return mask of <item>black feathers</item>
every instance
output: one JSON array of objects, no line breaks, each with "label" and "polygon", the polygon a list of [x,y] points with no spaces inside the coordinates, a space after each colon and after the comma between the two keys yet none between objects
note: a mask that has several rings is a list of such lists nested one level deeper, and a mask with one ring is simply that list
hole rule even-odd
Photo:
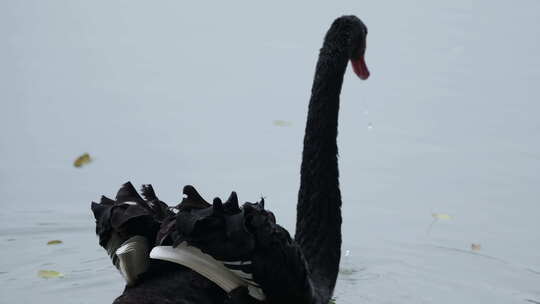
[{"label": "black feathers", "polygon": [[193,186],[189,185],[188,185],[183,188],[183,193],[185,196],[181,203],[179,204],[178,209],[181,210],[202,209],[210,206],[212,205],[207,202],[206,202]]},{"label": "black feathers", "polygon": [[127,183],[123,184],[117,193],[116,197],[116,201],[119,203],[134,202],[138,204],[144,204],[144,200],[143,199],[138,193],[134,187],[131,183],[132,182],[125,182]]},{"label": "black feathers", "polygon": [[213,200],[213,205],[209,205],[192,186],[186,186],[183,193],[187,195],[180,205],[180,210],[176,217],[176,234],[173,238],[173,245],[177,245],[183,242],[185,242],[200,249],[204,252],[211,255],[215,258],[224,261],[229,261],[248,260],[254,248],[254,242],[253,237],[246,229],[243,211],[239,206],[238,198],[235,192],[232,192],[230,196],[224,204],[219,197]]},{"label": "black feathers", "polygon": [[[122,239],[126,239],[135,235],[141,235],[147,237],[152,245],[154,244],[157,232],[160,227],[162,222],[168,217],[174,215],[169,209],[166,204],[158,200],[154,192],[153,199],[148,201],[149,195],[145,201],[137,192],[131,183],[127,182],[121,186],[116,196],[116,201],[103,196],[99,204],[92,202],[91,208],[94,214],[96,221],[96,232],[100,239],[99,244],[105,248],[114,233]],[[147,184],[146,189],[147,194],[153,193],[151,186]]]},{"label": "black feathers", "polygon": [[[232,192],[224,203],[217,196],[210,205],[191,185],[183,188],[184,199],[177,207],[178,213],[173,213],[167,204],[159,200],[151,185],[142,185],[141,197],[130,182],[121,186],[115,201],[103,196],[100,203],[92,203],[92,209],[96,218],[96,232],[100,238],[100,244],[111,253],[109,240],[114,238],[116,245],[134,235],[142,235],[148,238],[151,244],[176,246],[184,241],[220,261],[232,271],[241,271],[251,285],[262,288],[269,298],[283,302],[293,299],[301,303],[312,296],[312,290],[305,261],[300,251],[285,229],[276,224],[274,214],[264,209],[264,199],[257,203],[247,202],[240,206],[237,192]],[[231,303],[242,303],[241,299],[247,303],[257,303],[243,291],[239,295],[237,290],[230,297]],[[110,256],[115,260],[114,254]]]},{"label": "black feathers", "polygon": [[143,184],[141,187],[141,193],[146,200],[149,201],[158,200],[158,199],[152,186],[153,185],[147,184]]}]

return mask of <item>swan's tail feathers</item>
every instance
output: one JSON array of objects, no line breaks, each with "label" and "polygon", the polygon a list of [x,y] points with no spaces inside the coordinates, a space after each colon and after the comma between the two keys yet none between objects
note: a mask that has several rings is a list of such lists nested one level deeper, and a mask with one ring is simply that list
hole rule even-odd
[{"label": "swan's tail feathers", "polygon": [[[147,185],[144,192],[146,200],[142,198],[129,181],[121,186],[116,196],[116,201],[104,196],[101,197],[100,203],[92,202],[91,207],[93,213],[96,220],[96,233],[99,237],[99,244],[106,249],[116,267],[121,271],[131,273],[132,269],[126,269],[125,263],[121,265],[117,251],[123,246],[130,242],[129,240],[145,238],[146,242],[138,242],[141,244],[148,244],[151,248],[156,242],[156,237],[162,223],[173,217],[174,213],[170,209],[167,204],[159,200],[155,194],[151,186]],[[137,250],[146,246],[138,246],[130,245],[130,251]]]}]

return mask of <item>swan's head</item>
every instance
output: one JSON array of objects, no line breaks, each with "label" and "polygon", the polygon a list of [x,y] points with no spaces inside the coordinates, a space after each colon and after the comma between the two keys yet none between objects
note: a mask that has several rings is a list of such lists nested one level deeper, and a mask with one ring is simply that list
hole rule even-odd
[{"label": "swan's head", "polygon": [[365,62],[366,40],[368,30],[364,23],[359,18],[352,16],[343,16],[335,20],[330,29],[325,40],[334,40],[340,48],[347,52],[347,55],[351,62],[353,69],[357,76],[363,80],[366,80],[370,75],[370,73]]},{"label": "swan's head", "polygon": [[354,25],[352,29],[350,44],[350,58],[353,69],[357,76],[363,80],[366,80],[370,75],[370,73],[365,62],[366,40],[368,31],[367,28],[361,20],[353,16],[355,20]]}]

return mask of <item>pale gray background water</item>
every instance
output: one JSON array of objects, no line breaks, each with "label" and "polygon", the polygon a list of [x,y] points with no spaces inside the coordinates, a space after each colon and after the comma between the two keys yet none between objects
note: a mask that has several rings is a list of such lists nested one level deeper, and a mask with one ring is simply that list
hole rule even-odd
[{"label": "pale gray background water", "polygon": [[[263,3],[182,3],[178,1],[1,1],[0,6],[0,303],[109,303],[120,293],[124,284],[97,243],[89,203],[103,193],[112,196],[122,182],[153,183],[162,199],[177,203],[182,185],[195,184],[206,197],[225,196],[234,188],[243,200],[254,200],[263,194],[283,226],[293,230],[302,138],[308,97],[318,48],[332,19],[343,14],[357,14],[369,27],[367,62],[373,76],[364,83],[347,73],[342,96],[339,145],[344,212],[344,250],[348,250],[336,292],[337,303],[540,303],[540,147],[538,135],[540,131],[540,2],[531,0],[506,1],[352,1],[322,4],[267,1]],[[71,166],[74,158],[88,151],[96,160],[79,170]],[[36,275],[41,268],[59,271],[66,275],[61,279],[42,279]],[[432,213],[451,214],[451,219],[437,221],[428,234]],[[293,123],[288,127],[274,126],[274,119]],[[47,240],[62,239],[62,245],[46,246]],[[470,250],[472,242],[483,246],[477,253]]]}]

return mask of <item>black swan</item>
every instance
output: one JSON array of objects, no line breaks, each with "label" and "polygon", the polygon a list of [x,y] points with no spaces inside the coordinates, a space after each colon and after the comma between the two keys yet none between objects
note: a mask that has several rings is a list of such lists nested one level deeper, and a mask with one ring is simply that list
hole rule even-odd
[{"label": "black swan", "polygon": [[[148,303],[328,303],[332,295],[337,277],[341,251],[341,199],[338,176],[337,137],[339,98],[345,72],[349,59],[356,74],[363,80],[370,76],[364,60],[367,29],[361,20],[354,16],[343,16],[334,21],[325,37],[316,68],[306,125],[301,170],[301,181],[298,200],[296,232],[294,241],[285,229],[276,224],[274,214],[264,209],[264,200],[254,203],[247,202],[240,206],[235,192],[224,203],[216,197],[212,204],[206,202],[192,186],[183,187],[184,199],[174,208],[159,200],[151,185],[143,185],[140,196],[131,183],[123,184],[114,200],[102,196],[100,203],[92,203],[92,210],[96,219],[96,229],[101,245],[107,250],[114,264],[126,279],[127,285],[122,295],[113,302],[119,304]],[[191,267],[187,261],[179,264],[166,254],[192,254],[197,261],[223,274],[227,279],[214,274],[206,268]]]}]

